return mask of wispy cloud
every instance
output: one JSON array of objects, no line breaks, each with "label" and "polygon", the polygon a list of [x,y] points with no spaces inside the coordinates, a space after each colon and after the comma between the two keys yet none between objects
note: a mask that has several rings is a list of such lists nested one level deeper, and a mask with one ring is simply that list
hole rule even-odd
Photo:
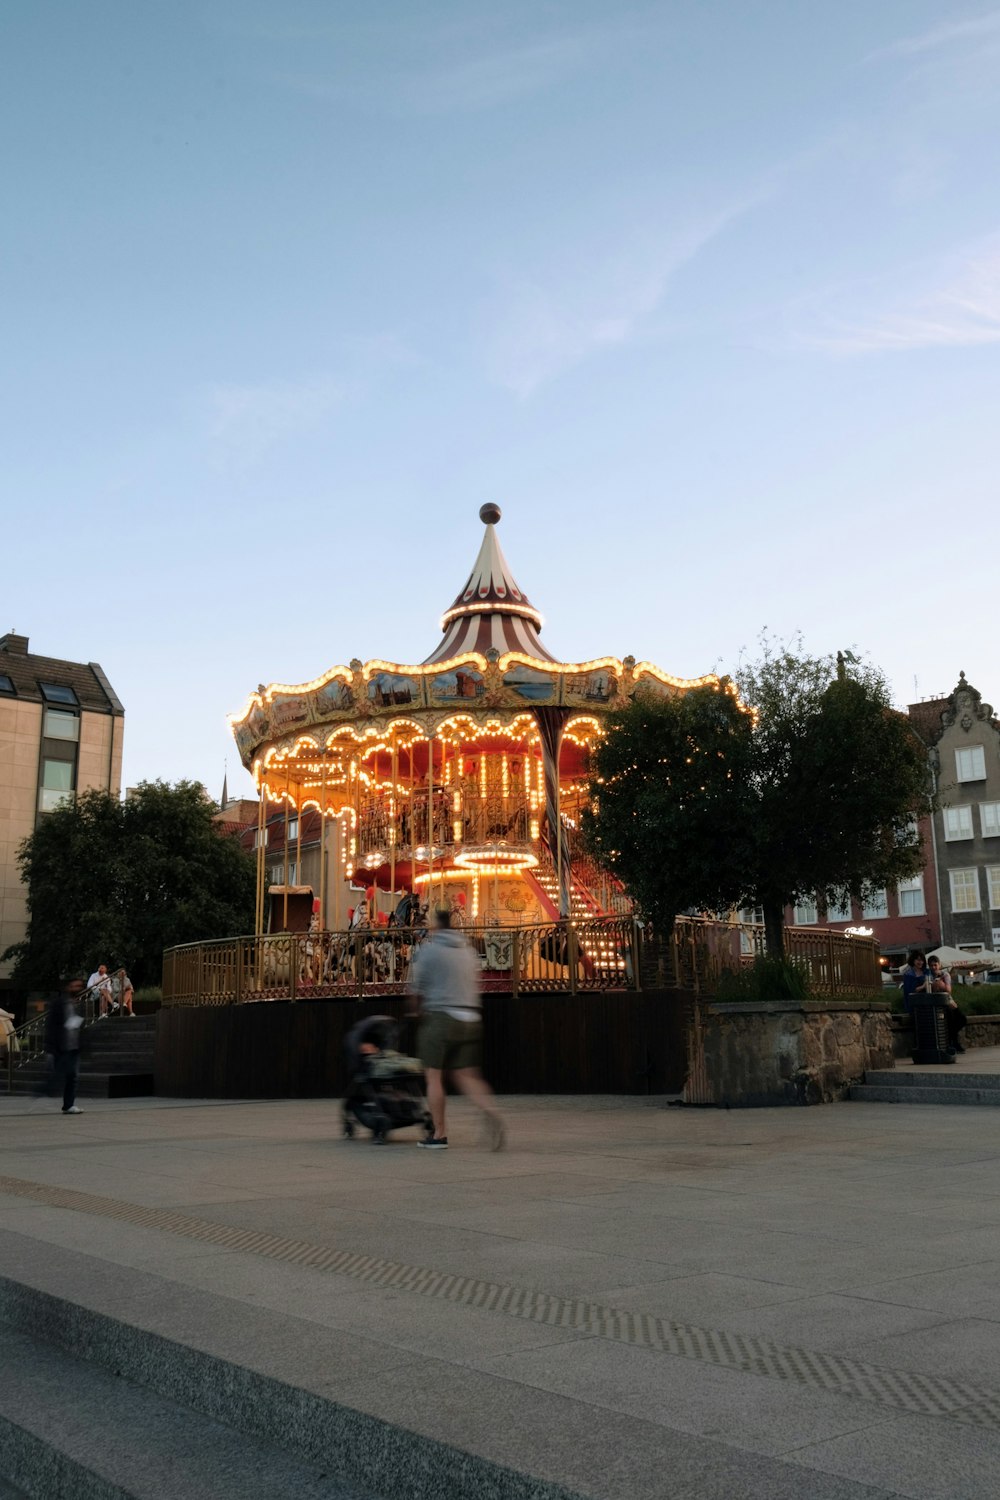
[{"label": "wispy cloud", "polygon": [[[951,347],[967,347],[1000,343],[1000,233],[937,266],[936,277],[927,269],[910,278],[911,292],[891,297],[882,289],[888,305],[870,310],[866,315],[848,317],[827,307],[815,328],[799,342],[832,353],[855,354]],[[870,289],[855,289],[853,296],[872,303],[877,300]]]},{"label": "wispy cloud", "polygon": [[622,346],[644,335],[665,298],[672,278],[736,218],[760,198],[754,198],[711,214],[694,217],[672,228],[630,237],[630,244],[587,259],[584,263],[550,268],[544,277],[509,279],[490,313],[487,337],[487,359],[491,377],[523,399],[532,395],[540,386],[595,354]]},{"label": "wispy cloud", "polygon": [[600,53],[603,33],[592,30],[550,38],[465,59],[442,68],[401,80],[397,97],[415,109],[427,113],[463,112],[490,108],[524,96],[545,90],[596,61]]},{"label": "wispy cloud", "polygon": [[615,48],[644,34],[639,23],[627,15],[613,22],[532,35],[527,39],[486,38],[466,29],[429,37],[425,29],[397,32],[392,41],[399,60],[387,59],[385,45],[380,45],[362,79],[342,75],[338,53],[332,50],[328,61],[311,56],[305,66],[286,68],[278,75],[284,84],[302,93],[399,115],[431,115],[485,111],[546,91],[590,68],[607,64]]},{"label": "wispy cloud", "polygon": [[277,443],[317,429],[328,419],[344,398],[345,386],[332,376],[322,375],[299,382],[250,385],[219,385],[208,391],[208,425],[211,439],[230,456],[256,458]]},{"label": "wispy cloud", "polygon": [[1000,37],[1000,9],[959,21],[946,21],[913,36],[900,39],[871,54],[871,59],[895,56],[913,56],[936,52],[993,37]]}]

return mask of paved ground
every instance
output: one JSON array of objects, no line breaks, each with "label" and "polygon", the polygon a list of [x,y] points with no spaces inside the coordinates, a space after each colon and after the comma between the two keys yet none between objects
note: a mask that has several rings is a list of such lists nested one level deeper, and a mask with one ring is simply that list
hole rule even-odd
[{"label": "paved ground", "polygon": [[896,1066],[911,1071],[926,1073],[930,1079],[944,1072],[957,1072],[977,1074],[1000,1074],[1000,1047],[966,1049],[965,1053],[956,1056],[954,1063],[942,1065],[915,1065],[909,1057],[896,1059]]},{"label": "paved ground", "polygon": [[[79,1296],[116,1287],[122,1316],[153,1316],[177,1338],[211,1346],[239,1314],[285,1372],[370,1412],[593,1496],[926,1497],[983,1500],[1000,1486],[1000,1112],[987,1109],[867,1105],[743,1112],[682,1110],[636,1099],[507,1100],[511,1149],[497,1156],[480,1149],[472,1116],[456,1105],[449,1153],[420,1152],[403,1136],[384,1148],[339,1140],[337,1106],[321,1102],[183,1105],[157,1101],[89,1101],[79,1118],[15,1099],[0,1104],[0,1270],[27,1278],[80,1273]],[[959,1062],[997,1069],[981,1052]]]}]

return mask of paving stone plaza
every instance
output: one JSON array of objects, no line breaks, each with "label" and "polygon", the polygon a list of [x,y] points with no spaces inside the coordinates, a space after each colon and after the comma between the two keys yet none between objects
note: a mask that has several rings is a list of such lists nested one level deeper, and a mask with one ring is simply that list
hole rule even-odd
[{"label": "paving stone plaza", "polygon": [[91,1101],[78,1119],[17,1098],[0,1101],[0,1335],[0,1475],[19,1491],[30,1466],[49,1465],[51,1495],[109,1494],[378,1497],[641,1497],[977,1500],[996,1493],[1000,1450],[1000,1114],[993,1109],[847,1104],[815,1109],[687,1110],[639,1099],[506,1099],[511,1149],[492,1156],[478,1142],[473,1117],[455,1106],[451,1151],[426,1154],[400,1136],[383,1148],[341,1141],[336,1102],[185,1104],[163,1100]]}]

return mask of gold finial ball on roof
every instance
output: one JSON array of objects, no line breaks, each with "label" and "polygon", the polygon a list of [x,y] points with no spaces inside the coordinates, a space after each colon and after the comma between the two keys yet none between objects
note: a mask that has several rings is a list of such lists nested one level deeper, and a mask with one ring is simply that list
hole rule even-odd
[{"label": "gold finial ball on roof", "polygon": [[501,512],[500,507],[493,503],[487,503],[480,508],[479,515],[481,521],[485,524],[495,524],[501,519]]}]

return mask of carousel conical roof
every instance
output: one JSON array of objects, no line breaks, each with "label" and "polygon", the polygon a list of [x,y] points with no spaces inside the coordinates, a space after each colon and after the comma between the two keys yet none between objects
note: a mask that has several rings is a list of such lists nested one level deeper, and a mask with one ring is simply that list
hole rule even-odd
[{"label": "carousel conical roof", "polygon": [[556,661],[539,640],[542,617],[516,583],[498,540],[495,528],[501,514],[499,507],[488,503],[480,509],[480,518],[487,527],[480,550],[466,584],[442,618],[443,639],[436,650],[425,660],[425,665],[473,652],[485,654],[492,648],[501,655],[510,651],[518,651],[543,660]]}]

